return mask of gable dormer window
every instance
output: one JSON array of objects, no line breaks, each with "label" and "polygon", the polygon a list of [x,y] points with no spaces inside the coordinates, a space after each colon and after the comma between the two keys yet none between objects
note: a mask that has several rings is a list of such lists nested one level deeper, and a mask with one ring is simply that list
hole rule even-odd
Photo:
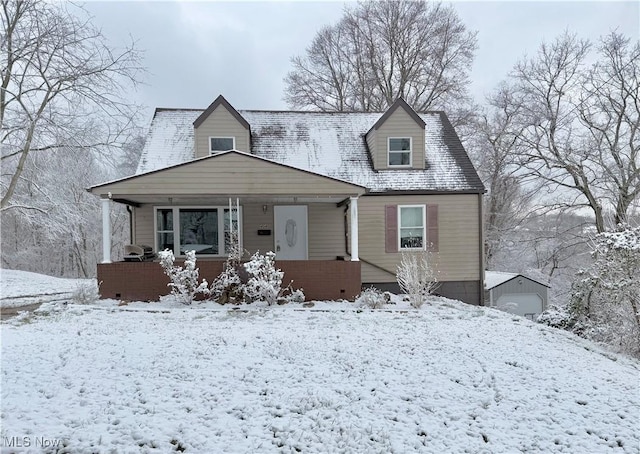
[{"label": "gable dormer window", "polygon": [[210,147],[210,153],[213,154],[224,151],[227,151],[235,149],[235,137],[209,137]]},{"label": "gable dormer window", "polygon": [[412,163],[412,137],[388,137],[388,167],[411,167]]}]

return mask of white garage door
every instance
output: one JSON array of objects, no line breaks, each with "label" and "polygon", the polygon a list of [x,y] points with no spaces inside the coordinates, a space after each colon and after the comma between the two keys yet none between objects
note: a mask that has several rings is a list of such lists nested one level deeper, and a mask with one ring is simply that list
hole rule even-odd
[{"label": "white garage door", "polygon": [[500,296],[496,304],[498,308],[507,312],[527,317],[528,318],[533,319],[543,311],[543,302],[541,297],[537,294],[507,294]]}]

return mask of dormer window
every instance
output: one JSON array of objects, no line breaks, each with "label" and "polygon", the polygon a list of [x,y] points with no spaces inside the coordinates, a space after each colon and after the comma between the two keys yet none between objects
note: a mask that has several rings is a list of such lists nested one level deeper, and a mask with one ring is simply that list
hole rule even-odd
[{"label": "dormer window", "polygon": [[412,137],[388,137],[388,167],[411,167],[412,163]]},{"label": "dormer window", "polygon": [[235,149],[235,137],[209,137],[210,145],[210,153],[213,154],[224,151],[227,151]]}]

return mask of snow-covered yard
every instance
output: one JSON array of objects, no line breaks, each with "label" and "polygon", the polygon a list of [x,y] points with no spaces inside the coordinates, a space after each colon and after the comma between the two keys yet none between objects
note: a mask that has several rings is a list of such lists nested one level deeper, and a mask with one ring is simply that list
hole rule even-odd
[{"label": "snow-covered yard", "polygon": [[72,279],[58,278],[41,274],[15,270],[0,268],[0,308],[4,309],[57,300],[62,300],[66,298],[70,298],[79,287],[89,285],[96,286],[95,279]]},{"label": "snow-covered yard", "polygon": [[39,442],[64,443],[70,452],[307,452],[573,452],[639,452],[639,362],[606,351],[574,336],[492,310],[440,299],[413,311],[401,304],[389,305],[390,310],[357,310],[352,303],[318,303],[311,309],[300,305],[235,311],[212,304],[187,308],[164,304],[137,303],[119,308],[112,300],[89,306],[49,303],[36,313],[2,323],[2,444],[28,439],[32,448]]}]

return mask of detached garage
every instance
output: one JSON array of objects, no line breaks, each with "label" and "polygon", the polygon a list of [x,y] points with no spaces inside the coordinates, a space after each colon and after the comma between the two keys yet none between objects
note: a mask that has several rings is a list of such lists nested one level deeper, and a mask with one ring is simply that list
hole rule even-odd
[{"label": "detached garage", "polygon": [[507,312],[526,317],[533,320],[546,309],[548,301],[548,290],[549,286],[529,278],[520,274],[494,271],[485,271],[485,305],[503,310]]}]

